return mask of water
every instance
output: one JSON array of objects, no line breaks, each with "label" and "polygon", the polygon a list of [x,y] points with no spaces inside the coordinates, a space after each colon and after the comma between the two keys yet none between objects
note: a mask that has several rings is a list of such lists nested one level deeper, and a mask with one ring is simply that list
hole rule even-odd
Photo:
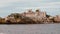
[{"label": "water", "polygon": [[19,24],[21,25],[0,25],[0,34],[60,34],[60,24],[24,24],[26,25],[22,24],[23,25]]}]

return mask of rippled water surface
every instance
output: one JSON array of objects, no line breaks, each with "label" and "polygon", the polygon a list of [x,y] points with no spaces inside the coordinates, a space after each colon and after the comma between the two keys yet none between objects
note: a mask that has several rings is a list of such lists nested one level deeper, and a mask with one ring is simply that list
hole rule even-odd
[{"label": "rippled water surface", "polygon": [[0,25],[0,34],[60,34],[60,24],[25,24],[27,25],[21,24],[23,25],[20,24],[18,25]]}]

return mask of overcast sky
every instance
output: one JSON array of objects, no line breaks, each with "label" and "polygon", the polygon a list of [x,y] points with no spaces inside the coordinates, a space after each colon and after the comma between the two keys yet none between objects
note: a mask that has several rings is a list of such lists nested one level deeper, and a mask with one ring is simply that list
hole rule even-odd
[{"label": "overcast sky", "polygon": [[18,12],[22,12],[27,10],[28,9],[33,9],[33,10],[37,9],[41,9],[41,11],[46,11],[48,13],[46,14],[55,15],[59,15],[60,13],[60,0],[0,0],[0,15],[1,17],[5,17],[10,14],[13,13]]}]

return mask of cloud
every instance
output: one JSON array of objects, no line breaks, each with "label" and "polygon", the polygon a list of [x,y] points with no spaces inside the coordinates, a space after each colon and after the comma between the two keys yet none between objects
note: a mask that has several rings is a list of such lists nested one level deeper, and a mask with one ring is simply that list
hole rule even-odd
[{"label": "cloud", "polygon": [[[27,3],[41,3],[41,2],[44,3],[44,2],[52,2],[52,0],[0,0],[0,7],[6,7],[6,6],[10,6],[11,5],[11,3],[17,3],[17,2],[20,2],[21,3],[21,2],[25,2],[26,3],[27,2]],[[56,1],[56,0],[53,1]],[[59,1],[57,0],[57,1]]]},{"label": "cloud", "polygon": [[43,3],[38,2],[40,3],[37,2],[28,2],[30,3],[26,2],[28,3],[19,3],[13,4],[11,5],[16,7],[20,8],[18,7],[27,8],[31,8],[35,7],[46,8],[60,8],[60,2],[51,2],[47,3],[49,2]]},{"label": "cloud", "polygon": [[9,4],[12,3],[17,2],[21,0],[0,0],[0,7],[3,7],[11,5]]},{"label": "cloud", "polygon": [[[13,12],[20,12],[20,11],[25,11],[26,9],[33,9],[34,10],[34,9],[38,9],[38,8],[47,11],[47,12],[52,14],[55,11],[56,13],[53,14],[57,14],[57,10],[58,12],[60,11],[60,1],[58,2],[58,0],[57,1],[56,0],[0,0],[0,14],[1,16],[7,15]],[[57,8],[55,9],[55,8]],[[58,9],[56,10],[56,9]]]},{"label": "cloud", "polygon": [[[35,6],[38,6],[39,5],[39,6],[43,6],[44,5],[45,6],[46,3],[46,6],[49,5],[49,2],[50,2],[50,5],[55,3],[60,4],[60,2],[59,3],[58,2],[54,2],[54,3],[52,2],[52,0],[0,0],[0,8],[4,7],[14,5],[13,3],[18,3],[19,4],[20,3],[21,6],[27,5],[25,7],[27,6],[34,6],[35,5]],[[56,0],[53,0],[56,1]],[[21,4],[21,3],[23,3]],[[57,1],[58,1],[58,0]],[[51,2],[52,2],[52,3]],[[30,5],[29,4],[30,4]]]}]

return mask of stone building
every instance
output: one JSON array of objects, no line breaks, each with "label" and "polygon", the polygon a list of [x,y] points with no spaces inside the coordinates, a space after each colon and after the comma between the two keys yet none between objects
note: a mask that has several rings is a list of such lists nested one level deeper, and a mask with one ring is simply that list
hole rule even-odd
[{"label": "stone building", "polygon": [[46,16],[46,12],[43,12],[37,9],[36,11],[28,10],[28,12],[26,12],[22,13],[22,15],[30,18],[37,23],[43,22],[46,21],[47,17]]},{"label": "stone building", "polygon": [[24,11],[23,16],[30,17],[35,17],[42,18],[46,17],[46,12],[42,12],[38,10],[37,9],[34,13],[32,10],[27,11],[29,12],[25,12]]},{"label": "stone building", "polygon": [[30,17],[34,17],[35,13],[31,10],[28,10],[28,12],[24,12],[23,15],[23,16]]}]

